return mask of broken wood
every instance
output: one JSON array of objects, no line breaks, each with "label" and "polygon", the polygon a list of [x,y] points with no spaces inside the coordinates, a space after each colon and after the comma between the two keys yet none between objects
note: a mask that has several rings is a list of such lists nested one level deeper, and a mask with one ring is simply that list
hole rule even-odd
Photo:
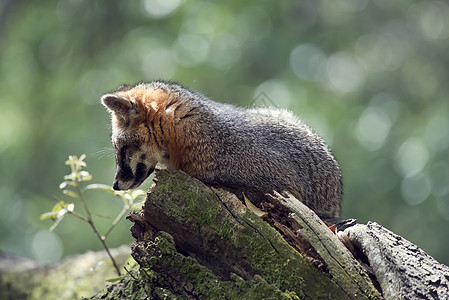
[{"label": "broken wood", "polygon": [[[248,284],[257,278],[273,287],[281,294],[313,299],[326,298],[343,299],[373,299],[381,297],[362,268],[347,267],[358,264],[353,258],[351,262],[344,261],[332,263],[328,257],[341,255],[342,248],[328,249],[325,262],[329,271],[325,272],[317,268],[309,257],[300,253],[288,244],[277,230],[248,210],[236,196],[223,190],[211,188],[181,172],[159,171],[157,175],[157,182],[148,194],[142,213],[129,217],[139,225],[132,231],[139,242],[133,247],[141,250],[136,260],[144,261],[142,249],[152,249],[160,231],[168,232],[172,237],[175,245],[183,259],[192,258],[202,266],[208,269],[219,282],[230,284],[236,276]],[[201,289],[197,288],[192,276],[183,275],[184,290],[179,290],[179,281],[168,289],[187,297],[202,297]],[[173,278],[180,277],[179,271],[172,268],[152,272],[153,276],[168,277],[167,273],[174,271]],[[323,230],[332,236],[332,232],[322,222],[317,224],[318,231]],[[148,253],[149,257],[161,252],[155,250]],[[154,286],[150,288],[151,294],[160,287]],[[340,242],[332,237],[334,244]]]},{"label": "broken wood", "polygon": [[[134,290],[150,299],[378,299],[384,297],[388,299],[448,299],[449,268],[439,263],[414,245],[377,224],[351,225],[343,231],[333,233],[311,210],[289,195],[276,194],[261,203],[263,211],[269,213],[263,220],[249,210],[236,196],[226,191],[209,187],[181,172],[158,171],[156,184],[150,189],[143,210],[131,214],[128,218],[134,222],[132,232],[137,241],[132,245],[132,255],[138,264],[138,272],[93,298],[98,299],[128,299]],[[352,250],[347,250],[341,241]]]}]

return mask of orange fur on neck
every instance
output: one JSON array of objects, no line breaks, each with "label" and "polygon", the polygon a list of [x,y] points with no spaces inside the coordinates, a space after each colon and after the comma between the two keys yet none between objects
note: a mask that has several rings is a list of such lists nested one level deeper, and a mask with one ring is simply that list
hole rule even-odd
[{"label": "orange fur on neck", "polygon": [[150,144],[160,151],[169,155],[170,164],[167,168],[174,170],[179,170],[182,164],[181,161],[183,151],[179,143],[184,140],[176,125],[180,119],[176,113],[176,109],[181,104],[182,100],[174,94],[160,89],[150,90],[142,86],[142,88],[138,88],[125,92],[138,106],[145,116],[143,121],[150,130]]}]

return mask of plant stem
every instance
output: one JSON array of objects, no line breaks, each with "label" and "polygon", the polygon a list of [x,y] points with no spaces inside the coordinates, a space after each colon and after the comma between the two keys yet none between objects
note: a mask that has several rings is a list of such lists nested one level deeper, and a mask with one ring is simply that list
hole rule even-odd
[{"label": "plant stem", "polygon": [[108,230],[104,235],[104,239],[106,239],[106,238],[115,227],[122,218],[126,213],[128,211],[129,207],[128,205],[125,205],[121,211],[117,216],[112,223],[111,227]]},{"label": "plant stem", "polygon": [[103,247],[109,256],[118,275],[118,276],[122,276],[119,268],[115,260],[111,254],[107,245],[106,246],[105,237],[101,236],[97,229],[96,228],[93,222],[92,216],[88,208],[81,191],[77,182],[76,183],[75,185],[76,191],[82,203],[87,215],[86,221],[91,227],[94,232],[100,241]]}]

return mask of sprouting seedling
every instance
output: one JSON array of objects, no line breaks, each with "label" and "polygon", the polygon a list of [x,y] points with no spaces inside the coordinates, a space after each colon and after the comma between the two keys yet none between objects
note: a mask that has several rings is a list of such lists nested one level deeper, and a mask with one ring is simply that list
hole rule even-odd
[{"label": "sprouting seedling", "polygon": [[[51,218],[54,222],[50,228],[51,232],[59,225],[66,215],[72,215],[88,223],[99,240],[110,258],[119,276],[121,275],[119,267],[112,256],[106,243],[106,239],[111,232],[129,209],[140,209],[142,204],[134,201],[140,196],[145,195],[144,190],[122,191],[114,191],[110,186],[102,184],[94,184],[84,185],[85,182],[89,181],[93,178],[88,171],[82,169],[88,166],[84,160],[87,156],[84,154],[79,157],[71,154],[65,164],[71,167],[71,173],[65,176],[63,181],[59,186],[63,193],[81,203],[85,214],[81,214],[76,211],[74,202],[67,202],[57,199],[57,203],[53,206],[52,210],[41,215],[40,220]],[[111,225],[104,235],[100,234],[95,225],[90,211],[85,200],[84,193],[89,190],[103,190],[115,196],[119,196],[123,202],[123,207],[111,224]]]}]

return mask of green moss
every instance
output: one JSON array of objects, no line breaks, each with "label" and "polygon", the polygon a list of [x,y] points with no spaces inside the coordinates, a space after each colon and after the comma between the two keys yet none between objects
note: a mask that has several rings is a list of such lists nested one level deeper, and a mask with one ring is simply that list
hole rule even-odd
[{"label": "green moss", "polygon": [[[231,223],[226,216],[218,198],[209,187],[204,186],[201,182],[182,173],[170,173],[166,171],[161,171],[158,175],[158,185],[151,195],[151,198],[155,204],[162,207],[173,220],[181,223],[194,224],[199,227],[206,229],[215,235],[217,235],[221,238],[226,239],[233,235],[235,224]],[[167,198],[174,202],[167,205],[163,205]]]},{"label": "green moss", "polygon": [[147,299],[147,294],[145,290],[145,284],[129,276],[124,278],[118,283],[109,286],[101,292],[89,298],[93,300],[99,299],[106,300],[131,299]]},{"label": "green moss", "polygon": [[[283,292],[274,286],[269,284],[261,277],[256,275],[252,280],[244,280],[238,276],[232,273],[230,281],[224,281],[220,279],[208,269],[200,264],[191,257],[187,257],[177,252],[172,237],[165,232],[161,232],[154,242],[146,248],[151,248],[151,252],[156,252],[159,254],[146,257],[138,263],[145,267],[140,270],[142,277],[149,287],[151,297],[162,297],[167,299],[195,297],[202,299],[235,299],[239,298],[250,299],[259,299],[263,298],[280,299],[299,299],[295,293],[289,292]],[[175,291],[167,289],[169,286],[173,286],[173,280],[177,281],[179,289]],[[168,273],[171,277],[166,277]]]},{"label": "green moss", "polygon": [[[164,232],[146,247],[150,255],[146,262],[140,262],[141,266],[145,266],[145,277],[153,292],[158,288],[176,287],[175,295],[187,295],[197,297],[240,297],[244,294],[251,295],[246,298],[257,298],[261,295],[266,298],[267,293],[276,299],[284,297],[315,298],[326,298],[330,295],[336,299],[349,297],[342,288],[320,271],[307,259],[290,246],[275,229],[244,207],[234,195],[221,190],[212,189],[183,173],[171,173],[162,170],[157,176],[158,183],[149,196],[145,205],[145,217],[150,223],[155,217],[158,221],[153,226],[162,226],[173,235],[174,239]],[[192,255],[199,257],[204,254],[203,263],[208,266],[209,259],[215,259],[218,266],[223,266],[228,272],[235,271],[244,279],[234,276],[228,281],[224,281],[190,257],[186,257],[176,251],[174,240],[180,245],[186,245]],[[233,259],[241,264],[241,269],[225,265],[233,260],[222,259],[221,254],[226,256],[233,255]],[[176,274],[175,279],[166,277],[166,274]],[[185,237],[191,233],[191,238]]]}]

